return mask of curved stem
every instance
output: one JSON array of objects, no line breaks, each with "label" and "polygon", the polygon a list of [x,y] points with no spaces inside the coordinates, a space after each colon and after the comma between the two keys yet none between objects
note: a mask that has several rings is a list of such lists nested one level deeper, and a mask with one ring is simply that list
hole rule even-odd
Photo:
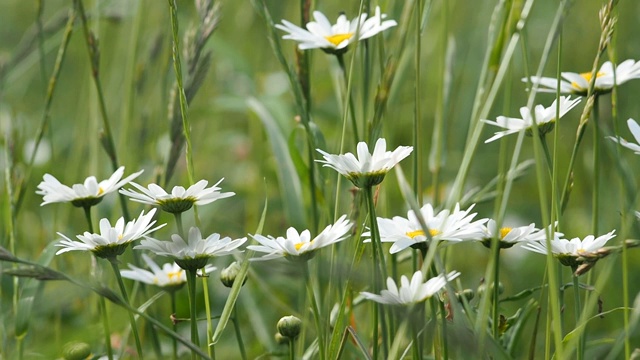
[{"label": "curved stem", "polygon": [[[123,299],[129,306],[130,304],[126,289],[120,273],[117,261],[119,261],[115,257],[107,259],[111,265],[116,277]],[[135,340],[137,353],[139,359],[143,359],[142,347],[139,335],[137,330],[136,321],[133,312],[128,311],[129,318],[132,332]]]},{"label": "curved stem", "polygon": [[[196,310],[196,270],[186,270],[188,288],[190,305],[190,312],[191,334],[191,342],[196,345],[199,345],[199,341],[197,325]],[[192,351],[192,360],[196,360],[198,354],[194,351]]]}]

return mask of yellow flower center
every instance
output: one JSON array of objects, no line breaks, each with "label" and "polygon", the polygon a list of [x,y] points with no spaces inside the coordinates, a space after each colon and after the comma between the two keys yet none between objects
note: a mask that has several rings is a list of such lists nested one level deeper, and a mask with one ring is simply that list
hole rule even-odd
[{"label": "yellow flower center", "polygon": [[101,187],[99,187],[99,190],[97,195],[99,196],[103,194],[104,193],[104,189]]},{"label": "yellow flower center", "polygon": [[336,34],[329,36],[325,36],[325,39],[331,43],[335,46],[337,46],[344,41],[349,39],[355,34],[351,33],[348,33],[344,34]]},{"label": "yellow flower center", "polygon": [[[590,82],[592,78],[592,73],[590,72],[586,72],[584,73],[580,73],[579,75],[586,80],[587,83],[591,83]],[[602,72],[597,72],[596,77],[596,79],[606,74]],[[572,82],[572,87],[579,88],[581,88],[576,82]]]},{"label": "yellow flower center", "polygon": [[119,234],[118,236],[118,240],[121,240],[123,238],[123,234]]},{"label": "yellow flower center", "polygon": [[178,270],[180,271],[171,272],[167,273],[168,278],[170,283],[176,283],[180,281],[180,278],[183,270]]},{"label": "yellow flower center", "polygon": [[500,238],[501,240],[505,238],[512,230],[512,228],[508,227],[504,227],[500,229]]},{"label": "yellow flower center", "polygon": [[296,250],[300,250],[300,249],[303,245],[312,243],[313,241],[313,240],[307,243],[308,242],[301,242],[294,244],[294,246]]},{"label": "yellow flower center", "polygon": [[[416,231],[411,231],[406,233],[406,235],[412,239],[413,239],[418,236],[425,236],[425,232],[422,230],[414,230]],[[438,230],[434,229],[430,229],[429,232],[431,237],[433,237],[439,235],[441,232]]]}]

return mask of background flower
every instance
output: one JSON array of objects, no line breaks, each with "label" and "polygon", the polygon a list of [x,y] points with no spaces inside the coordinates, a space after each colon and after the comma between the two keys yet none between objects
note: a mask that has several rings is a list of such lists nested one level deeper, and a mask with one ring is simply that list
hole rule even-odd
[{"label": "background flower", "polygon": [[422,271],[417,271],[412,275],[411,282],[405,275],[401,276],[401,284],[399,288],[390,276],[387,280],[387,289],[381,291],[380,295],[367,292],[361,292],[362,296],[369,300],[384,304],[401,305],[409,305],[421,302],[435,294],[443,288],[447,282],[451,281],[459,276],[460,272],[452,271],[445,275],[441,274],[424,282]]}]

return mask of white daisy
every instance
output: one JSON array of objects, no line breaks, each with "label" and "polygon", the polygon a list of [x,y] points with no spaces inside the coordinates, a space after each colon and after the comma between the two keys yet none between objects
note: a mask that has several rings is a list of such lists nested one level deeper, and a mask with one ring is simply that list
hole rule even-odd
[{"label": "white daisy", "polygon": [[358,159],[351,153],[347,153],[343,155],[338,155],[330,154],[322,150],[317,149],[323,156],[325,160],[316,160],[317,162],[324,163],[324,167],[330,167],[346,177],[358,187],[362,188],[379,184],[384,178],[387,172],[402,160],[411,154],[413,147],[409,146],[399,146],[393,151],[386,151],[386,140],[382,138],[377,140],[374,149],[373,154],[369,153],[369,148],[365,142],[358,143],[357,148]]},{"label": "white daisy", "polygon": [[[498,229],[495,220],[489,219],[485,227],[483,226],[484,235],[481,240],[483,245],[490,248],[492,240],[497,237],[500,241],[500,248],[509,248],[519,242],[546,241],[546,230],[542,229],[542,230],[536,228],[534,223],[527,226],[515,227],[503,227]],[[564,235],[561,233],[555,232],[555,236],[560,237]]]},{"label": "white daisy", "polygon": [[[551,245],[551,253],[564,265],[574,267],[578,266],[583,262],[580,258],[589,256],[595,253],[600,249],[611,239],[615,236],[615,230],[596,238],[594,235],[589,235],[582,240],[579,238],[574,238],[570,240],[564,239],[557,237],[550,241]],[[547,249],[546,240],[527,243],[524,247],[525,249],[542,254],[547,254]]]},{"label": "white daisy", "polygon": [[195,270],[203,268],[211,257],[228,255],[236,252],[238,247],[245,243],[247,239],[246,237],[233,240],[229,237],[220,238],[220,234],[214,233],[204,239],[200,231],[197,227],[191,227],[188,236],[188,241],[185,242],[183,238],[177,234],[171,235],[171,241],[162,241],[147,236],[140,244],[134,247],[134,249],[150,250],[157,255],[171,257],[182,268],[188,270]]},{"label": "white daisy", "polygon": [[143,170],[130,175],[121,180],[125,167],[120,167],[113,173],[109,179],[98,182],[94,176],[87,177],[83,184],[75,184],[69,187],[61,183],[53,176],[49,174],[45,174],[42,182],[36,187],[39,189],[36,193],[43,196],[43,201],[42,205],[59,202],[71,202],[74,206],[81,207],[89,207],[97,204],[101,201],[103,196],[116,190],[141,174]]},{"label": "white daisy", "polygon": [[[505,136],[524,130],[527,136],[532,136],[533,132],[533,127],[534,122],[531,116],[531,111],[526,106],[520,108],[520,113],[523,118],[513,118],[502,116],[498,116],[496,121],[481,120],[486,123],[508,129],[500,132],[496,132],[494,136],[486,140],[485,144]],[[535,121],[541,136],[552,130],[555,125],[556,117],[556,100],[548,108],[541,105],[536,105],[534,109]],[[569,97],[560,97],[559,117],[563,116],[580,102],[581,98],[572,99]]]},{"label": "white daisy", "polygon": [[146,188],[134,182],[131,183],[139,192],[134,191],[130,189],[121,189],[120,193],[131,198],[132,201],[158,206],[163,210],[172,213],[181,213],[191,208],[194,204],[198,206],[208,204],[220,199],[233,196],[236,193],[230,192],[220,193],[221,188],[217,187],[224,179],[222,179],[211,187],[206,188],[208,181],[203,179],[186,189],[181,186],[174,186],[170,194],[159,186],[153,183]]},{"label": "white daisy", "polygon": [[[630,80],[640,78],[640,63],[630,59],[624,61],[614,69],[610,61],[605,62],[596,73],[596,77],[594,91],[597,93],[602,94],[610,92],[614,85],[614,74],[618,86]],[[563,79],[560,82],[560,93],[571,94],[584,96],[587,95],[588,87],[591,80],[592,73],[588,72],[584,73],[562,72],[561,75]],[[544,77],[531,77],[531,82],[540,86],[539,92],[556,92],[558,82],[556,78]],[[524,77],[522,81],[528,81]]]},{"label": "white daisy", "polygon": [[376,7],[374,16],[368,18],[367,14],[362,14],[359,19],[349,21],[343,13],[339,16],[335,25],[332,25],[324,14],[318,11],[313,12],[314,21],[307,23],[306,30],[286,20],[282,20],[282,24],[275,24],[277,28],[289,33],[282,38],[293,40],[299,42],[298,48],[302,50],[319,48],[328,53],[342,53],[347,50],[348,45],[357,41],[369,38],[387,29],[397,25],[396,20],[384,20],[388,15],[380,13],[380,7]]},{"label": "white daisy", "polygon": [[634,138],[637,143],[631,143],[622,138],[618,137],[609,136],[608,138],[631,150],[635,152],[635,154],[640,154],[640,126],[635,120],[631,118],[627,120],[627,124]]},{"label": "white daisy", "polygon": [[[179,288],[185,284],[187,280],[185,271],[175,263],[167,263],[163,264],[162,268],[145,253],[141,256],[151,271],[139,268],[139,267],[129,264],[130,270],[121,270],[122,277],[141,282],[146,284],[153,285],[171,290]],[[206,266],[205,271],[208,274],[216,270],[216,267],[212,266]]]},{"label": "white daisy", "polygon": [[286,237],[279,237],[275,238],[271,236],[266,237],[258,234],[251,236],[261,245],[251,245],[246,248],[267,254],[261,257],[251,259],[254,260],[268,260],[283,257],[290,259],[296,259],[307,260],[315,255],[315,251],[323,247],[342,241],[348,237],[348,233],[352,226],[352,223],[346,219],[346,214],[339,218],[335,224],[327,226],[321,233],[311,240],[310,230],[305,230],[300,233],[294,228],[290,227],[286,232]]},{"label": "white daisy", "polygon": [[70,239],[60,232],[57,233],[65,239],[55,245],[63,248],[56,252],[56,255],[71,251],[91,251],[97,256],[103,258],[113,258],[123,253],[128,245],[132,242],[166,225],[166,224],[151,228],[157,222],[153,219],[156,209],[152,209],[149,213],[145,215],[143,210],[138,218],[125,224],[124,217],[119,218],[113,227],[108,219],[104,218],[99,221],[100,234],[86,232],[82,235],[75,236],[81,241],[75,241]]},{"label": "white daisy", "polygon": [[405,275],[401,276],[401,283],[399,288],[390,276],[387,280],[387,289],[381,291],[380,295],[367,292],[361,292],[361,295],[367,299],[383,304],[402,305],[409,305],[421,302],[431,297],[439,291],[449,282],[458,277],[460,273],[456,271],[452,271],[445,275],[441,274],[424,282],[422,271],[417,271],[412,275],[411,282]]},{"label": "white daisy", "polygon": [[[436,214],[431,204],[426,204],[420,209],[420,213],[432,239],[452,241],[480,240],[484,237],[483,225],[489,219],[472,220],[478,214],[470,212],[475,205],[471,205],[467,210],[461,210],[457,203],[453,211],[443,210]],[[390,250],[391,255],[410,247],[416,247],[427,246],[428,238],[414,212],[409,210],[406,218],[396,216],[391,219],[377,218],[381,242],[393,242]],[[371,237],[371,231],[363,233],[362,237]],[[370,242],[370,239],[364,241]]]}]

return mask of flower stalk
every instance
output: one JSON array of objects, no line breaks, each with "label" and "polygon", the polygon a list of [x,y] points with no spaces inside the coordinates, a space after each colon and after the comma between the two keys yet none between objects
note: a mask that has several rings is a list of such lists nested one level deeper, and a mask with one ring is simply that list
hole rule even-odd
[{"label": "flower stalk", "polygon": [[[111,257],[107,259],[111,265],[116,277],[117,282],[121,292],[123,299],[126,304],[130,305],[128,295],[119,269],[117,257]],[[133,333],[136,346],[137,355],[140,360],[144,358],[139,334],[137,328],[135,317],[133,312],[127,311],[129,318],[132,333]]]},{"label": "flower stalk", "polygon": [[[187,281],[188,288],[190,309],[191,341],[194,345],[199,346],[199,340],[197,323],[196,312],[196,269],[186,269]],[[197,359],[197,353],[194,351],[192,351],[192,360]]]}]

